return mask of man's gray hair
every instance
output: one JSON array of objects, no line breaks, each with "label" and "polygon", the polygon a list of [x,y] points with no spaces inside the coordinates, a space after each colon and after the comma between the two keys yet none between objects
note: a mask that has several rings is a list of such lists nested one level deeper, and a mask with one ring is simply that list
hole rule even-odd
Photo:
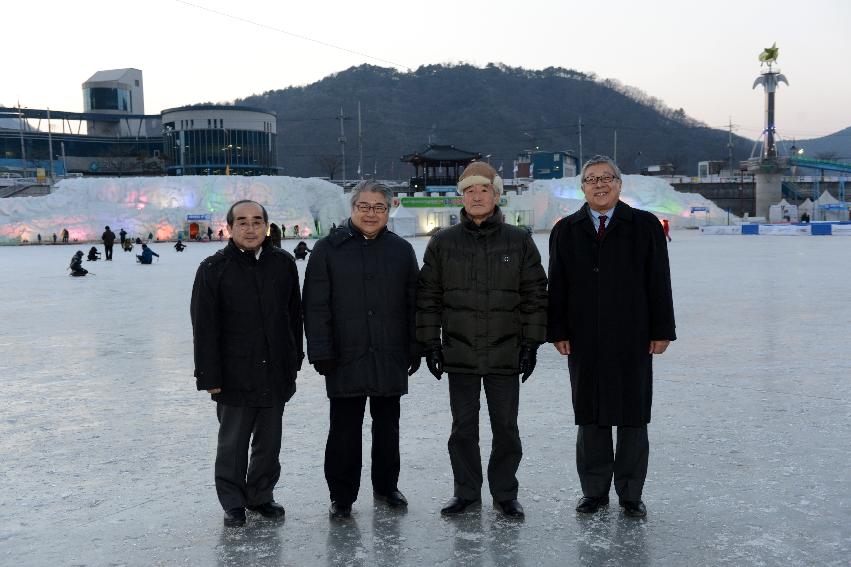
[{"label": "man's gray hair", "polygon": [[392,190],[384,184],[375,180],[362,180],[353,188],[350,202],[353,209],[358,201],[362,192],[372,192],[379,193],[384,196],[388,209],[390,208],[393,196]]},{"label": "man's gray hair", "polygon": [[619,168],[612,158],[604,155],[595,155],[585,162],[580,173],[580,181],[585,179],[586,170],[593,165],[602,164],[606,164],[610,166],[617,177],[621,179],[622,175]]}]

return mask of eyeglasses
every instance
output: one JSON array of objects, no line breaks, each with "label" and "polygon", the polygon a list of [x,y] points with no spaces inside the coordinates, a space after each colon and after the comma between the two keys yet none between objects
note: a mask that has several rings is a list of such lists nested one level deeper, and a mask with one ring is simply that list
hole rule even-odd
[{"label": "eyeglasses", "polygon": [[619,178],[619,177],[609,174],[605,174],[600,176],[588,176],[583,179],[584,184],[592,185],[598,182],[603,182],[604,184],[608,184]]},{"label": "eyeglasses", "polygon": [[355,204],[355,208],[362,213],[368,213],[370,210],[377,214],[383,214],[387,212],[388,208],[385,204],[379,204],[371,205],[367,203],[360,202]]}]

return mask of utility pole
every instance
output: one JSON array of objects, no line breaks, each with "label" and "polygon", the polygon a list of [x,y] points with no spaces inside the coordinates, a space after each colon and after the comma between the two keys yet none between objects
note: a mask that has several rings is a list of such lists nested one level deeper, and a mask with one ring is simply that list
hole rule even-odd
[{"label": "utility pole", "polygon": [[340,121],[340,136],[338,140],[341,146],[342,166],[342,176],[343,186],[345,190],[346,170],[346,159],[345,146],[346,140],[344,130],[344,117],[342,104],[341,103],[340,112],[338,117]]},{"label": "utility pole", "polygon": [[614,151],[613,160],[617,165],[617,129],[615,129],[614,132]]},{"label": "utility pole", "polygon": [[361,104],[358,100],[358,140],[359,154],[358,171],[358,175],[361,180],[363,179],[363,157],[362,134],[361,109]]},{"label": "utility pole", "polygon": [[578,128],[579,136],[579,161],[580,169],[584,165],[583,159],[583,154],[582,131],[582,120],[580,115],[579,120]]},{"label": "utility pole", "polygon": [[733,125],[730,117],[729,116],[728,125],[729,130],[728,133],[728,145],[727,143],[728,151],[728,165],[730,173],[730,176],[733,176],[733,140],[732,142]]},{"label": "utility pole", "polygon": [[54,164],[54,159],[52,141],[52,127],[49,106],[47,109],[48,133],[49,154],[50,160],[50,183],[53,184],[54,179],[55,175]]},{"label": "utility pole", "polygon": [[22,166],[23,176],[26,177],[26,155],[24,138],[23,133],[23,117],[20,103],[18,100],[19,118],[19,130],[21,149],[21,160]]}]

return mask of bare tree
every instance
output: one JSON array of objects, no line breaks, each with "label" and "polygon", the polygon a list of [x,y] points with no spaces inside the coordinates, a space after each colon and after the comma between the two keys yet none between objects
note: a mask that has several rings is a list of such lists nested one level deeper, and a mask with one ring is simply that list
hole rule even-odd
[{"label": "bare tree", "polygon": [[322,155],[315,158],[316,163],[320,166],[329,179],[333,179],[337,171],[341,165],[341,159],[339,156],[331,155]]}]

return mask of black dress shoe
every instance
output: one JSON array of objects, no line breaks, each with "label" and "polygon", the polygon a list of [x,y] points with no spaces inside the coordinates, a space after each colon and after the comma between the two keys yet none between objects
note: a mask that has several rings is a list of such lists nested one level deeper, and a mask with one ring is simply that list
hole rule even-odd
[{"label": "black dress shoe", "polygon": [[352,508],[351,504],[345,504],[334,501],[332,501],[329,510],[329,514],[330,518],[335,519],[346,519],[351,517],[351,512]]},{"label": "black dress shoe", "polygon": [[599,510],[600,508],[608,506],[609,502],[609,496],[593,497],[584,496],[580,500],[576,507],[576,512],[583,513],[593,513]]},{"label": "black dress shoe", "polygon": [[240,527],[245,525],[246,519],[245,510],[242,508],[234,508],[225,512],[224,517],[224,525],[227,527]]},{"label": "black dress shoe", "polygon": [[392,508],[396,508],[407,507],[408,502],[405,496],[398,490],[394,490],[385,495],[380,493],[374,492],[374,498],[385,503]]},{"label": "black dress shoe", "polygon": [[285,518],[285,508],[273,500],[260,505],[247,505],[246,508],[261,515],[266,518],[281,520]]},{"label": "black dress shoe", "polygon": [[480,499],[470,500],[454,496],[447,501],[446,505],[441,510],[441,515],[455,515],[463,512],[473,505],[480,503]]},{"label": "black dress shoe", "polygon": [[514,518],[524,518],[525,516],[523,508],[517,499],[504,500],[506,501],[495,502],[495,507],[505,515]]},{"label": "black dress shoe", "polygon": [[642,518],[646,517],[647,513],[644,503],[640,500],[630,501],[620,500],[620,505],[623,509],[625,515],[637,518]]}]

